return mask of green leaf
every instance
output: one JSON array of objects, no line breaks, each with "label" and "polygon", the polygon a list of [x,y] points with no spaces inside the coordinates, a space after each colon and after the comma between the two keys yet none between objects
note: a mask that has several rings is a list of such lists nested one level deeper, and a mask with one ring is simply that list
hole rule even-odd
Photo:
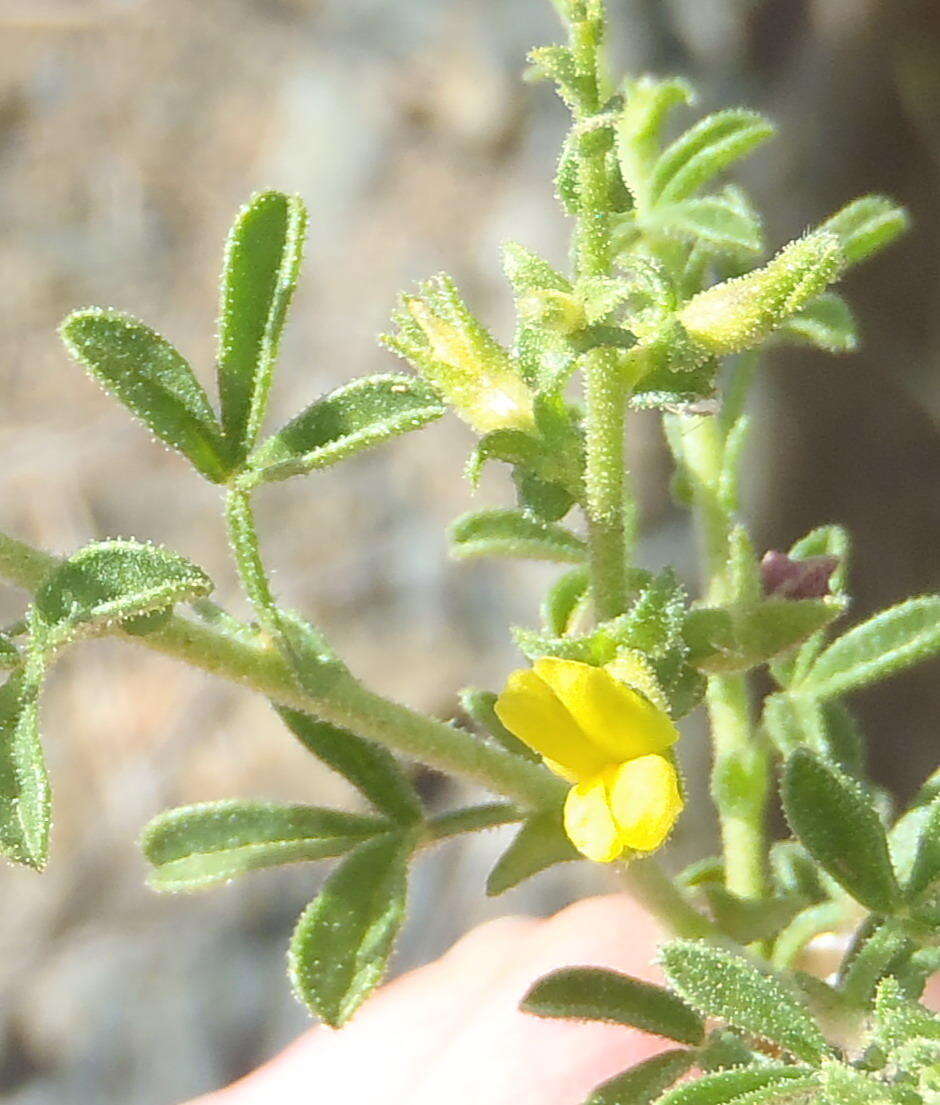
[{"label": "green leaf", "polygon": [[203,389],[186,360],[165,338],[131,316],[115,311],[93,308],[74,312],[61,325],[60,334],[68,352],[111,394],[115,396],[161,440],[187,457],[196,469],[211,482],[225,483],[232,465],[216,417]]},{"label": "green leaf", "polygon": [[37,591],[33,607],[43,631],[51,630],[60,638],[161,611],[177,602],[191,600],[211,593],[214,585],[204,572],[181,555],[164,548],[131,540],[109,540],[85,546],[59,565]]},{"label": "green leaf", "polygon": [[466,474],[472,486],[476,489],[485,464],[491,460],[496,460],[534,470],[538,468],[542,457],[542,450],[538,439],[522,430],[508,429],[499,429],[490,432],[482,437],[471,454],[466,467]]},{"label": "green leaf", "polygon": [[155,869],[148,882],[155,890],[168,891],[191,890],[231,879],[246,872],[287,863],[322,859],[342,854],[369,837],[388,830],[388,823],[377,819],[307,806],[243,800],[227,800],[182,807],[164,812],[149,823],[141,838],[142,851]]},{"label": "green leaf", "polygon": [[546,869],[558,863],[583,859],[574,847],[564,830],[560,811],[547,811],[532,816],[522,825],[514,839],[493,868],[488,878],[486,888],[488,896],[497,896]]},{"label": "green leaf", "polygon": [[286,707],[276,707],[279,716],[305,747],[330,767],[342,775],[366,797],[379,812],[400,826],[412,826],[423,819],[423,810],[419,796],[393,755],[383,747],[338,727]]},{"label": "green leaf", "polygon": [[710,196],[705,198],[688,199],[680,203],[658,206],[645,222],[646,231],[667,233],[704,242],[718,250],[751,253],[760,253],[763,247],[760,223],[731,199],[720,196]]},{"label": "green leaf", "polygon": [[13,673],[0,688],[0,852],[12,861],[42,871],[47,863],[51,822],[51,792],[39,732],[39,698],[42,674],[38,663],[33,663],[26,672]]},{"label": "green leaf", "polygon": [[679,995],[703,1015],[722,1019],[730,1026],[779,1046],[810,1063],[818,1063],[828,1051],[826,1041],[807,1010],[777,978],[762,973],[748,960],[707,944],[687,941],[671,941],[662,948],[661,959],[667,977]]},{"label": "green leaf", "polygon": [[663,126],[671,111],[679,105],[692,103],[695,93],[686,82],[679,79],[657,80],[648,75],[624,83],[625,104],[616,128],[616,143],[622,179],[635,198],[642,196],[649,171],[653,164],[660,145]]},{"label": "green leaf", "polygon": [[819,1083],[803,1068],[781,1065],[763,1064],[758,1066],[725,1070],[705,1075],[693,1081],[685,1082],[661,1097],[656,1105],[722,1105],[740,1101],[741,1105],[763,1105],[778,1102],[782,1105],[788,1101],[803,1102],[807,1100],[805,1090]]},{"label": "green leaf", "polygon": [[940,798],[926,807],[930,814],[925,819],[919,837],[918,847],[906,888],[906,893],[909,898],[917,898],[940,880]]},{"label": "green leaf", "polygon": [[597,1021],[627,1025],[685,1044],[697,1045],[704,1040],[704,1021],[680,999],[665,989],[614,971],[598,968],[561,968],[542,978],[528,991],[521,1004],[522,1011],[541,1016]]},{"label": "green leaf", "polygon": [[17,667],[20,663],[22,658],[16,645],[10,637],[0,632],[0,668],[4,668],[11,669]]},{"label": "green leaf", "polygon": [[559,637],[564,636],[569,630],[571,623],[580,609],[587,593],[589,584],[589,575],[586,568],[578,567],[567,572],[553,584],[542,604],[542,619],[549,634]]},{"label": "green leaf", "polygon": [[44,628],[54,631],[56,637],[66,637],[80,631],[88,631],[160,610],[173,604],[209,594],[214,586],[204,572],[179,554],[157,546],[129,540],[111,540],[88,545],[60,564],[46,580],[36,594],[34,608]]},{"label": "green leaf", "polygon": [[412,843],[392,833],[363,843],[335,869],[319,894],[300,917],[292,938],[289,953],[289,972],[297,997],[328,1025],[339,1028],[346,1023],[385,974],[389,957],[405,914],[408,860]]},{"label": "green leaf", "polygon": [[869,195],[858,199],[848,204],[824,223],[823,228],[833,232],[839,237],[848,264],[856,264],[885,248],[909,228],[910,222],[907,212],[885,196]]},{"label": "green leaf", "polygon": [[799,689],[822,699],[835,697],[885,678],[940,652],[940,595],[930,595],[909,600],[886,610],[844,634],[819,655],[799,684]]},{"label": "green leaf", "polygon": [[516,242],[510,241],[503,244],[503,269],[517,297],[523,297],[533,292],[547,290],[571,294],[572,286],[569,280],[537,254]]},{"label": "green leaf", "polygon": [[836,293],[823,293],[790,318],[783,322],[778,331],[780,337],[811,345],[833,354],[852,353],[858,346],[858,338],[854,316],[848,303]]},{"label": "green leaf", "polygon": [[460,692],[460,702],[467,714],[499,744],[512,753],[534,762],[542,762],[541,757],[511,733],[502,723],[497,716],[494,708],[497,697],[495,693],[472,688],[466,688]]},{"label": "green leaf", "polygon": [[704,184],[773,136],[774,127],[759,114],[741,109],[729,109],[706,117],[681,136],[664,151],[654,166],[650,182],[650,197],[653,204],[674,204],[691,196]]},{"label": "green leaf", "polygon": [[[720,647],[710,654],[704,653],[700,640],[696,666],[709,673],[735,673],[749,670],[796,646],[839,616],[843,610],[843,604],[836,598],[794,600],[788,599],[766,599],[738,617],[734,627],[732,648]],[[716,631],[720,626],[716,618],[712,626]],[[706,610],[697,611],[699,620]]]},{"label": "green leaf", "polygon": [[889,914],[897,907],[900,895],[891,862],[884,828],[872,800],[859,784],[806,749],[797,749],[788,760],[782,788],[784,807],[790,826],[813,858],[856,900],[874,912]]},{"label": "green leaf", "polygon": [[398,373],[357,379],[316,401],[274,435],[261,444],[249,460],[258,480],[273,482],[326,467],[391,438],[420,428],[441,417],[446,409],[434,389],[419,378]]},{"label": "green leaf", "polygon": [[746,944],[771,938],[793,919],[805,902],[802,898],[790,895],[754,900],[742,898],[716,883],[707,883],[703,888],[713,916],[720,928],[738,943]]},{"label": "green leaf", "polygon": [[584,1105],[650,1105],[665,1090],[690,1069],[695,1059],[695,1052],[683,1049],[672,1049],[655,1056],[614,1077],[596,1088]]},{"label": "green leaf", "polygon": [[459,559],[481,556],[510,556],[559,562],[580,563],[586,559],[587,547],[583,539],[559,525],[543,522],[511,509],[503,509],[468,513],[455,520],[449,531],[452,555]]},{"label": "green leaf", "polygon": [[221,282],[218,357],[218,379],[223,427],[235,460],[241,462],[253,446],[263,421],[285,319],[298,278],[307,224],[307,212],[300,198],[271,190],[254,195],[238,214],[227,239]]}]

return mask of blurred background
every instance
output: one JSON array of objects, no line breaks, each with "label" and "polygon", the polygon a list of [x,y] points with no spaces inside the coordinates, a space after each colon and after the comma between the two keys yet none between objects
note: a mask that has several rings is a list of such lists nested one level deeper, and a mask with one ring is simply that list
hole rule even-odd
[{"label": "blurred background", "polygon": [[[397,367],[375,344],[398,290],[445,266],[501,335],[510,334],[509,302],[499,271],[499,241],[512,236],[563,264],[568,230],[552,198],[551,175],[566,116],[548,88],[520,83],[526,50],[557,36],[547,0],[0,0],[0,362],[3,529],[63,553],[93,538],[118,535],[166,541],[205,567],[218,583],[218,599],[245,614],[226,556],[216,492],[158,446],[64,357],[54,327],[71,307],[99,303],[135,312],[169,336],[211,380],[217,263],[233,210],[259,186],[300,191],[313,212],[308,261],[285,342],[272,413],[275,423],[349,377]],[[53,863],[47,875],[0,869],[0,1092],[10,1105],[168,1105],[239,1076],[305,1027],[284,976],[284,951],[292,923],[323,877],[319,867],[287,867],[202,896],[166,899],[147,892],[135,838],[142,824],[166,805],[232,795],[347,803],[356,800],[293,743],[263,702],[143,651],[99,641],[65,657],[49,687],[44,725],[57,792]],[[748,509],[760,547],[785,547],[817,523],[840,520],[854,533],[856,616],[937,585],[940,532],[940,265],[940,9],[935,0],[611,0],[613,57],[629,70],[688,74],[700,88],[702,109],[739,102],[768,112],[780,125],[780,138],[748,163],[745,174],[776,246],[862,191],[887,191],[911,208],[916,232],[848,281],[865,337],[862,353],[842,360],[806,351],[775,354],[758,387]],[[517,658],[504,624],[532,621],[549,572],[447,562],[443,526],[473,502],[460,470],[471,439],[449,419],[339,468],[269,489],[258,502],[267,551],[281,595],[319,621],[358,674],[411,704],[453,717],[461,684],[497,687]],[[429,959],[482,917],[505,911],[548,911],[604,883],[586,864],[557,869],[494,903],[482,899],[484,874],[506,840],[497,833],[439,853],[419,866],[397,970]],[[937,668],[914,671],[857,703],[873,745],[873,774],[903,799],[937,758]],[[667,497],[668,465],[653,416],[642,416],[631,438],[643,501],[645,564],[678,561],[694,586],[685,519]],[[459,799],[447,782],[426,774],[424,792],[441,807]],[[686,821],[677,852],[695,852],[686,842],[714,826]],[[696,720],[685,743],[691,763],[704,762]],[[507,486],[493,475],[477,500],[501,501]],[[3,589],[1,616],[18,617],[22,597]]]}]

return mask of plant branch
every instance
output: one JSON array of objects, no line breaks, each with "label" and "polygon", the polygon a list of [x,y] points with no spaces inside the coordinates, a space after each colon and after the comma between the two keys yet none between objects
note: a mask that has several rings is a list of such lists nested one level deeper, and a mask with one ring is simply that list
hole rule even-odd
[{"label": "plant branch", "polygon": [[[263,694],[277,703],[298,709],[382,743],[391,749],[435,769],[465,777],[528,808],[561,804],[567,787],[544,768],[465,732],[371,692],[351,676],[337,677],[316,696],[301,690],[288,666],[268,637],[243,626],[238,632],[202,623],[174,612],[167,624],[142,637],[114,630],[113,634]],[[58,562],[55,557],[0,533],[0,577],[33,593]]]}]

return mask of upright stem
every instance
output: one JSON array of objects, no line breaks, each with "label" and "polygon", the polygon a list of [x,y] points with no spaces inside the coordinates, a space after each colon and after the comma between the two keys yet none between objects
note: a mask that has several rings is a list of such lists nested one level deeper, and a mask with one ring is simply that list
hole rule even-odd
[{"label": "upright stem", "polygon": [[[624,445],[627,390],[621,370],[620,357],[614,349],[599,348],[587,355],[585,365],[586,501],[593,599],[597,618],[601,621],[621,614],[625,604],[625,572],[628,555],[628,531],[627,486]],[[578,277],[585,278],[609,276],[611,268],[610,206],[607,160],[611,138],[605,129],[587,129],[578,138],[578,173],[580,209],[574,239]],[[599,51],[603,30],[601,23],[588,20],[571,24],[571,48],[588,92],[580,117],[582,122],[598,110],[600,97]]]},{"label": "upright stem", "polygon": [[[712,794],[718,811],[723,844],[727,888],[744,898],[761,898],[765,891],[766,809],[769,769],[766,753],[755,740],[747,678],[743,675],[718,675],[709,677],[706,700],[709,713],[713,748]],[[728,573],[732,519],[719,494],[725,440],[715,417],[687,416],[678,418],[675,440],[691,479],[696,520],[703,546],[704,580],[708,602],[730,605],[736,597],[729,592]]]}]

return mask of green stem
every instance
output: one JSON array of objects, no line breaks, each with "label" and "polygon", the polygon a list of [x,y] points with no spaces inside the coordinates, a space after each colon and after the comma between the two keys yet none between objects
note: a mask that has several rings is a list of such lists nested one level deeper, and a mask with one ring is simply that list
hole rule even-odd
[{"label": "green stem", "polygon": [[676,936],[688,939],[701,939],[720,936],[720,932],[713,922],[695,909],[685,898],[681,891],[654,858],[637,859],[622,868],[622,880],[629,891],[666,929]]},{"label": "green stem", "polygon": [[[270,697],[274,702],[301,710],[375,740],[400,753],[437,770],[460,775],[531,809],[560,804],[568,787],[540,765],[511,754],[495,744],[485,744],[472,735],[369,691],[350,675],[339,676],[315,695],[299,688],[292,671],[266,635],[252,634],[248,626],[234,633],[175,614],[164,625],[144,636],[129,635],[116,628],[113,634]],[[0,533],[0,578],[33,592],[58,562],[56,558]]]},{"label": "green stem", "polygon": [[595,350],[588,356],[586,366],[586,504],[593,599],[598,620],[614,618],[623,612],[626,598],[625,575],[628,553],[628,511],[624,450],[625,386],[619,370],[619,360],[614,350]]},{"label": "green stem", "polygon": [[[706,697],[714,751],[712,794],[718,810],[724,852],[727,889],[745,898],[761,898],[766,890],[766,805],[769,777],[768,755],[755,739],[747,678],[743,675],[718,675],[709,677]],[[728,573],[732,519],[720,496],[720,482],[723,463],[724,439],[717,418],[705,416],[681,416],[673,424],[672,440],[678,449],[692,484],[695,516],[702,540],[707,602],[731,606],[737,597],[730,592]]]}]

